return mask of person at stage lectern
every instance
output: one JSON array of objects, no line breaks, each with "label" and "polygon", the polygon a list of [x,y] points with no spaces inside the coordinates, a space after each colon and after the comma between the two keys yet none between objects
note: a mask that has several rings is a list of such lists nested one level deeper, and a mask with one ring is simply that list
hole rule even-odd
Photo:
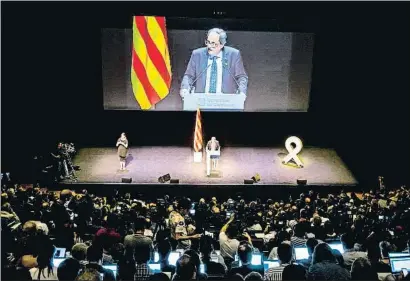
[{"label": "person at stage lectern", "polygon": [[126,133],[122,133],[120,137],[117,141],[116,146],[118,149],[118,153],[120,160],[120,170],[125,170],[126,162],[126,158],[128,150],[128,140],[125,134]]},{"label": "person at stage lectern", "polygon": [[195,49],[192,53],[185,73],[181,85],[180,94],[183,99],[186,95],[193,92],[198,93],[206,93],[210,94],[214,93],[239,94],[246,96],[247,92],[248,77],[244,67],[240,51],[232,47],[226,46],[227,40],[227,35],[225,31],[219,28],[213,28],[208,31],[205,41],[206,47]]},{"label": "person at stage lectern", "polygon": [[[215,137],[212,137],[211,140],[207,142],[206,148],[207,152],[213,152],[218,151],[220,150],[220,146],[219,141],[217,141]],[[212,169],[216,169],[218,163],[219,155],[210,155],[210,158],[212,162]]]}]

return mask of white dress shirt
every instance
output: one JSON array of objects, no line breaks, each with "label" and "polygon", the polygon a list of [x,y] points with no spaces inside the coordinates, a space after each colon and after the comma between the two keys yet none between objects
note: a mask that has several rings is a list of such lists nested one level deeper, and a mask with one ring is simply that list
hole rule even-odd
[{"label": "white dress shirt", "polygon": [[[223,70],[222,63],[222,50],[217,56],[216,54],[217,74],[216,93],[222,93],[222,74]],[[212,61],[213,61],[211,56],[209,56],[208,61],[208,66],[209,66],[207,70],[206,80],[205,89],[205,93],[209,93],[210,85],[210,80],[212,65],[211,67]]]}]

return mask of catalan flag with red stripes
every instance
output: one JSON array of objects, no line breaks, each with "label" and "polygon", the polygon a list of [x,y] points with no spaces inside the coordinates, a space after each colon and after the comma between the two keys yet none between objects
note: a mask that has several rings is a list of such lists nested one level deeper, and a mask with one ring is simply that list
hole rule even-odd
[{"label": "catalan flag with red stripes", "polygon": [[168,95],[170,89],[171,79],[171,69],[167,34],[165,22],[165,17],[149,16],[133,16],[133,36],[132,55],[131,80],[133,92],[136,100],[143,110],[149,109]]},{"label": "catalan flag with red stripes", "polygon": [[203,146],[202,123],[201,125],[201,116],[199,108],[198,107],[196,114],[196,120],[194,136],[194,150],[195,152],[199,152],[202,150]]}]

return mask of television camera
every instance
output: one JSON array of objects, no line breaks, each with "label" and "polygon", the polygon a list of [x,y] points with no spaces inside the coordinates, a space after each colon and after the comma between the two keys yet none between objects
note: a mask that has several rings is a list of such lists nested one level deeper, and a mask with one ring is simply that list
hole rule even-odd
[{"label": "television camera", "polygon": [[75,170],[79,167],[75,167],[71,158],[75,155],[76,151],[75,147],[73,143],[64,143],[60,142],[58,146],[63,168],[65,174],[65,178],[71,179],[73,181],[77,181],[77,177],[75,174]]}]

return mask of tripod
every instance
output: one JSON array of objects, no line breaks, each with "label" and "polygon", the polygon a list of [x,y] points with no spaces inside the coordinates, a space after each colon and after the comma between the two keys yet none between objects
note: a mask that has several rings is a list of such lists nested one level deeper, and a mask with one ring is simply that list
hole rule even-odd
[{"label": "tripod", "polygon": [[74,166],[71,157],[68,153],[65,153],[63,163],[66,174],[66,178],[67,178],[75,182],[79,181],[78,180],[77,175],[76,177]]}]

